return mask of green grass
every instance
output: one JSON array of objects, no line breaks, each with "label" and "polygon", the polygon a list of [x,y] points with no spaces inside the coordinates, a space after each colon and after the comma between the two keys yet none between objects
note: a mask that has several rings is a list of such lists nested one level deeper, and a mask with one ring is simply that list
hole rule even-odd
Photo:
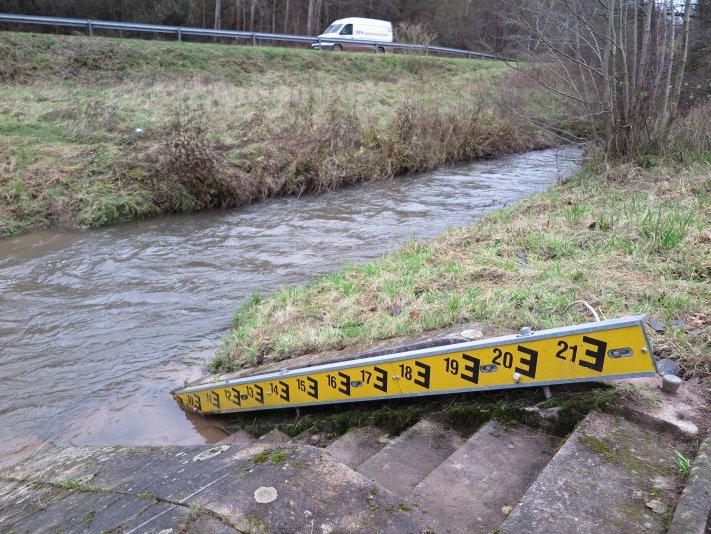
[{"label": "green grass", "polygon": [[[668,323],[682,319],[693,333],[675,327],[652,335],[656,356],[677,359],[689,375],[711,373],[711,217],[711,166],[702,162],[691,168],[672,166],[642,170],[629,166],[602,175],[599,168],[589,167],[569,182],[491,215],[471,227],[452,230],[430,242],[412,242],[377,261],[357,266],[347,266],[333,274],[322,276],[305,286],[284,288],[267,297],[256,297],[235,313],[230,334],[212,364],[214,371],[222,372],[303,355],[366,346],[383,339],[418,336],[433,330],[473,321],[512,331],[525,326],[541,329],[588,320],[573,310],[564,313],[567,304],[575,300],[587,300],[607,318],[645,312]],[[526,268],[519,267],[520,257],[526,257]]]},{"label": "green grass", "polygon": [[288,454],[282,451],[274,451],[271,449],[266,449],[266,450],[252,457],[251,460],[255,463],[259,464],[264,463],[269,463],[275,465],[287,461],[289,457]]},{"label": "green grass", "polygon": [[674,457],[678,470],[678,474],[680,478],[686,478],[690,474],[691,468],[691,460],[679,451],[675,451]]},{"label": "green grass", "polygon": [[550,99],[531,89],[498,62],[381,54],[339,54],[295,49],[4,33],[0,33],[0,190],[0,235],[11,235],[27,229],[55,225],[85,228],[167,213],[239,205],[271,196],[317,192],[356,182],[427,169],[448,162],[545,146],[552,141],[503,108],[514,105],[539,114],[541,120],[556,120],[556,109]]},{"label": "green grass", "polygon": [[140,80],[150,82],[193,76],[200,76],[212,80],[222,80],[241,85],[265,83],[265,76],[292,80],[293,75],[312,71],[339,78],[342,83],[357,83],[378,80],[393,82],[412,73],[414,64],[420,70],[443,76],[460,73],[463,69],[470,72],[491,69],[500,70],[502,64],[490,61],[475,61],[421,57],[404,56],[391,54],[377,56],[368,54],[337,54],[300,49],[177,42],[150,41],[129,39],[73,37],[3,32],[0,42],[0,59],[4,60],[0,76],[4,82],[34,80],[40,77],[65,79],[91,83]]}]

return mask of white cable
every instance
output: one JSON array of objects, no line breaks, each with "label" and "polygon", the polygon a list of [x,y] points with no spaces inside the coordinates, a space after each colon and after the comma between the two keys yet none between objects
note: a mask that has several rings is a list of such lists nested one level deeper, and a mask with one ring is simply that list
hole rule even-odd
[{"label": "white cable", "polygon": [[598,314],[594,308],[587,302],[583,300],[578,300],[573,302],[572,302],[564,309],[563,313],[567,312],[573,305],[579,304],[585,307],[591,312],[594,317],[596,322],[600,322],[600,318]]}]

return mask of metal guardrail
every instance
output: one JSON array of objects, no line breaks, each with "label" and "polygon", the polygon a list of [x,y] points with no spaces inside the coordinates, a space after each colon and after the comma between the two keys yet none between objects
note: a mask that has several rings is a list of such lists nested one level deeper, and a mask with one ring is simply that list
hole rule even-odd
[{"label": "metal guardrail", "polygon": [[[0,22],[78,28],[86,30],[89,35],[93,36],[97,30],[129,31],[133,32],[175,35],[177,40],[181,41],[184,36],[217,37],[239,39],[250,41],[254,45],[261,41],[273,41],[316,44],[339,44],[344,45],[353,44],[353,40],[325,39],[309,36],[239,31],[189,27],[117,22],[97,20],[39,16],[19,15],[0,13]],[[426,54],[433,53],[446,54],[468,58],[491,59],[501,60],[508,59],[493,55],[469,50],[429,45],[424,45],[357,40],[358,44],[364,46],[372,46],[376,52],[381,48],[400,50],[418,50]]]}]

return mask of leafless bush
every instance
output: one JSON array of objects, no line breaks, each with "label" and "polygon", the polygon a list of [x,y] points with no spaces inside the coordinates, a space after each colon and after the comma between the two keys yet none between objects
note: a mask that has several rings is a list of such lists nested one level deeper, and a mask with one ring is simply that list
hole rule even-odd
[{"label": "leafless bush", "polygon": [[165,203],[169,211],[183,211],[213,207],[224,207],[242,204],[251,198],[250,181],[225,160],[223,147],[209,139],[209,129],[199,117],[199,112],[188,112],[185,115],[178,113],[170,125],[161,145],[161,152],[153,172],[155,186],[162,191],[159,202]]},{"label": "leafless bush", "polygon": [[256,150],[258,155],[249,170],[251,176],[261,176],[256,182],[261,197],[319,192],[362,181],[386,178],[405,173],[428,170],[443,164],[537,148],[547,145],[551,141],[520,120],[504,119],[485,113],[477,106],[463,106],[447,112],[413,101],[404,103],[397,111],[394,121],[383,129],[374,119],[361,117],[344,107],[336,96],[326,103],[326,114],[314,125],[310,119],[303,119],[301,125],[290,121],[287,127],[274,130],[272,141],[263,143]]},{"label": "leafless bush", "polygon": [[[317,100],[314,94],[299,93],[292,96],[282,115],[269,121],[258,120],[259,129],[252,131],[253,121],[248,120],[234,136],[245,143],[240,147],[224,145],[212,140],[199,110],[179,114],[168,129],[168,133],[160,143],[160,154],[155,160],[152,185],[163,211],[185,211],[214,206],[234,206],[269,197],[323,192],[354,183],[391,177],[405,173],[429,170],[442,164],[544,147],[551,141],[520,121],[483,112],[477,105],[463,106],[447,111],[415,101],[407,102],[398,109],[392,122],[383,127],[376,118],[356,112],[354,107],[337,95],[320,96]],[[226,154],[237,149],[241,155],[237,162]]]},{"label": "leafless bush", "polygon": [[[427,47],[433,43],[437,37],[435,32],[427,25],[416,23],[402,23],[397,27],[396,34],[396,40],[402,43],[407,44],[419,45]],[[400,52],[408,56],[405,62],[405,66],[410,73],[417,75],[422,74],[424,63],[428,60],[424,57],[427,53],[427,49],[415,48],[410,49],[404,49]]]},{"label": "leafless bush", "polygon": [[688,50],[691,0],[650,2],[606,0],[591,2],[584,0],[531,0],[511,10],[525,44],[520,47],[531,52],[530,62],[517,66],[553,93],[570,101],[577,109],[576,115],[587,124],[593,137],[610,157],[634,158],[664,150],[671,128],[678,115],[678,105]]},{"label": "leafless bush", "polygon": [[711,116],[711,101],[699,106],[693,108],[675,124],[671,132],[670,137],[669,144],[667,148],[673,155],[682,159],[688,156],[694,159],[700,155],[704,155],[708,158],[711,153],[711,122],[708,121]]},{"label": "leafless bush", "polygon": [[400,23],[396,29],[396,37],[398,42],[409,44],[416,44],[428,46],[434,43],[437,38],[437,34],[432,28],[425,24],[417,23]]}]

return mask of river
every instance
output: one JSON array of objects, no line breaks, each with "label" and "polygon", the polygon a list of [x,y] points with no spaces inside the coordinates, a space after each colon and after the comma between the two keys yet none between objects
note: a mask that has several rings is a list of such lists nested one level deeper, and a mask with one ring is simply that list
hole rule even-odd
[{"label": "river", "polygon": [[443,168],[433,172],[364,184],[316,196],[268,200],[245,208],[166,217],[86,232],[45,231],[0,241],[0,463],[11,463],[47,441],[61,446],[96,444],[196,444],[214,441],[224,435],[210,422],[180,410],[169,395],[171,389],[199,376],[200,368],[222,338],[234,310],[254,292],[265,294],[280,286],[305,283],[318,273],[333,271],[346,262],[362,262],[386,253],[412,237],[428,239],[452,227],[470,224],[488,212],[545,189],[574,170],[579,152],[573,149],[541,151]]}]

